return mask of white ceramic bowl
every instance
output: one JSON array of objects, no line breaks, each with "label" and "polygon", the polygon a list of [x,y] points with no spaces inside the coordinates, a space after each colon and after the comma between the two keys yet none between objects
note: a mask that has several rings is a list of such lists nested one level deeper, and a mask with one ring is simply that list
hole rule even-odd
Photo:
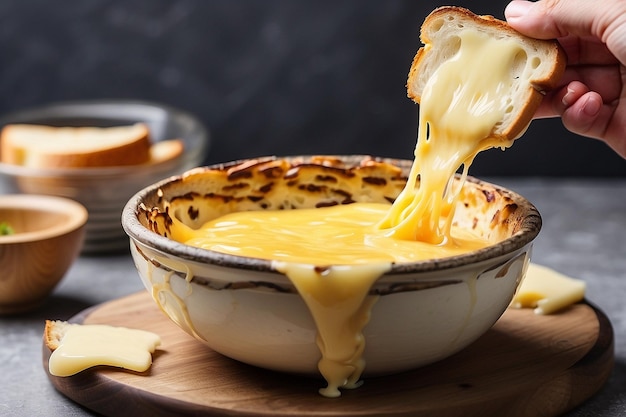
[{"label": "white ceramic bowl", "polygon": [[7,235],[0,235],[0,263],[2,270],[0,277],[0,314],[10,314],[21,313],[35,308],[41,304],[62,279],[78,255],[83,243],[87,213],[83,206],[72,200],[51,196],[29,195],[1,195],[0,200],[0,223],[7,223],[14,233]]},{"label": "white ceramic bowl", "polygon": [[182,156],[165,163],[142,166],[91,168],[39,169],[0,163],[0,189],[7,193],[21,193],[53,195],[75,199],[88,209],[89,215],[83,253],[115,252],[127,249],[127,238],[120,224],[121,209],[131,196],[144,187],[168,176],[178,174],[200,164],[206,154],[208,143],[208,133],[200,121],[188,113],[160,104],[139,101],[119,100],[95,100],[90,101],[62,102],[8,114],[0,118],[0,127],[12,123],[27,123],[57,126],[96,126],[101,127],[144,122],[149,126],[152,142],[177,138],[184,140],[185,149]]},{"label": "white ceramic bowl", "polygon": [[[270,261],[227,255],[188,246],[167,238],[166,202],[177,197],[188,210],[176,210],[176,216],[191,225],[196,218],[205,218],[220,207],[206,207],[193,200],[194,191],[205,193],[201,167],[193,175],[171,178],[145,188],[131,199],[124,209],[122,223],[131,241],[131,252],[144,285],[169,317],[185,331],[223,355],[260,367],[293,373],[316,374],[320,353],[315,341],[316,327],[305,304],[288,278],[274,269]],[[458,256],[412,263],[396,264],[374,284],[369,293],[379,296],[365,330],[365,375],[394,373],[415,368],[445,358],[473,342],[491,327],[507,308],[525,272],[533,241],[541,228],[541,218],[532,204],[518,194],[469,177],[455,217],[462,227],[474,227],[497,243],[484,249]],[[344,168],[359,165],[366,157],[329,157],[329,161],[343,160],[342,164],[321,168],[320,175],[306,175],[296,169],[276,168],[256,169],[265,165],[259,161],[237,162],[211,167],[227,171],[230,183],[219,191],[237,209],[251,209],[251,203],[266,206],[269,202],[245,196],[240,185],[252,178],[265,178],[273,184],[291,182],[291,189],[319,191],[331,179],[355,181]],[[393,199],[406,180],[411,161],[384,160],[401,167],[403,175],[394,179],[377,177],[375,172],[362,176],[355,188],[363,186],[366,191],[356,194],[350,189],[318,194],[318,199],[304,199],[303,205],[342,203],[341,199]],[[285,158],[291,164],[298,164],[310,157]]]}]

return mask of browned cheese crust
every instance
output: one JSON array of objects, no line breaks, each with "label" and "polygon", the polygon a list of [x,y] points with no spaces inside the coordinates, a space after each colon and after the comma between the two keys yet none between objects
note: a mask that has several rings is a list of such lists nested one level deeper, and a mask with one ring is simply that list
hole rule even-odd
[{"label": "browned cheese crust", "polygon": [[405,186],[409,164],[407,160],[402,169],[386,160],[359,156],[353,157],[354,163],[330,156],[314,156],[306,158],[262,158],[210,167],[197,168],[187,172],[175,181],[161,187],[156,194],[147,199],[145,206],[140,209],[139,218],[151,230],[167,237],[172,215],[193,228],[198,228],[208,221],[234,211],[295,209],[320,207],[357,202],[368,202],[391,203]]}]

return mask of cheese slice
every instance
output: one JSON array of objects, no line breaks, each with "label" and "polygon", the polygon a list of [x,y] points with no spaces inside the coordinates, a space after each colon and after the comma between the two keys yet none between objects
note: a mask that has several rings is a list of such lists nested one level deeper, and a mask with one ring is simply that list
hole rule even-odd
[{"label": "cheese slice", "polygon": [[561,310],[583,299],[585,294],[586,285],[584,281],[568,277],[547,267],[531,263],[528,268],[526,275],[511,303],[511,307],[516,308],[533,308],[535,313],[540,315],[553,313]]},{"label": "cheese slice", "polygon": [[61,377],[70,376],[89,368],[101,365],[118,367],[138,372],[144,372],[152,365],[152,354],[161,342],[159,336],[151,332],[141,330],[105,325],[73,325],[68,328],[59,345],[52,353],[49,360],[49,370],[52,375]]}]

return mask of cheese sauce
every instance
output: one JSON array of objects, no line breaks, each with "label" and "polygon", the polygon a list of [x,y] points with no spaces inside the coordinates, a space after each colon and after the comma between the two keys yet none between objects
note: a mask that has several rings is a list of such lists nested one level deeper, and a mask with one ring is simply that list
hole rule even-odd
[{"label": "cheese sauce", "polygon": [[[496,124],[511,107],[505,98],[512,83],[510,68],[520,48],[508,40],[494,40],[486,35],[472,32],[461,32],[461,48],[451,60],[443,64],[430,78],[421,97],[419,129],[414,161],[407,184],[392,206],[359,203],[322,209],[283,211],[233,213],[212,221],[195,232],[173,219],[172,237],[187,244],[232,254],[273,260],[276,269],[286,274],[294,284],[310,310],[318,330],[317,342],[322,356],[318,366],[329,386],[319,391],[326,397],[340,396],[339,388],[356,388],[365,365],[361,356],[365,347],[362,333],[376,299],[367,295],[373,282],[390,268],[393,262],[404,262],[445,257],[474,250],[489,244],[466,231],[452,228],[455,205],[463,180],[452,189],[455,172],[463,165],[465,177],[476,153],[495,146],[507,147],[512,143],[489,138]],[[488,74],[483,63],[489,62]]]},{"label": "cheese sauce", "polygon": [[118,367],[139,372],[146,371],[152,364],[152,354],[161,342],[159,336],[148,331],[103,325],[71,325],[67,330],[58,348],[53,351],[49,360],[49,371],[52,375],[61,377],[70,376],[89,368],[101,365]]},{"label": "cheese sauce", "polygon": [[380,262],[410,262],[456,255],[487,246],[489,242],[465,229],[453,229],[451,238],[439,245],[413,240],[400,240],[379,229],[377,225],[390,209],[389,204],[362,203],[320,208],[277,211],[255,211],[231,213],[208,222],[196,231],[175,220],[172,238],[190,245],[235,255],[297,263],[317,265],[347,265],[370,264]]}]

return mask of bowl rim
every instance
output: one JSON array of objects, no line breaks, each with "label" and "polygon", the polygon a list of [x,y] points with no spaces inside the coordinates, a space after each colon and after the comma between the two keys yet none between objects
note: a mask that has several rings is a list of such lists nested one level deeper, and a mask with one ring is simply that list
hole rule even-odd
[{"label": "bowl rim", "polygon": [[2,195],[0,202],[0,209],[9,210],[22,210],[37,211],[45,213],[55,213],[66,214],[66,220],[44,229],[0,236],[0,245],[31,242],[39,241],[68,234],[82,227],[86,224],[88,217],[88,210],[81,204],[68,198],[49,195],[27,194],[12,194],[10,195]]},{"label": "bowl rim", "polygon": [[[274,261],[222,253],[187,245],[162,236],[150,230],[141,224],[138,219],[139,213],[136,209],[146,196],[168,183],[182,178],[183,174],[164,179],[137,192],[126,204],[122,212],[122,227],[129,237],[132,245],[134,240],[164,255],[175,256],[185,260],[224,267],[257,271],[280,273],[274,266]],[[522,249],[536,238],[542,228],[542,218],[536,207],[527,199],[521,195],[504,187],[468,175],[465,181],[490,187],[519,203],[523,203],[528,212],[522,221],[520,229],[512,236],[496,244],[481,249],[458,255],[448,257],[403,263],[392,263],[391,269],[384,275],[406,274],[411,273],[437,271],[460,267],[500,257]],[[202,168],[217,168],[246,161],[250,158],[230,162],[210,165]],[[293,158],[288,156],[272,156],[267,158]],[[325,155],[331,157],[345,157],[345,155]],[[401,159],[384,159],[388,161],[404,161]]]},{"label": "bowl rim", "polygon": [[[67,114],[73,117],[97,118],[101,117],[91,112],[97,108],[102,108],[98,113],[109,113],[111,118],[123,116],[129,108],[134,108],[140,111],[157,111],[171,114],[174,119],[182,120],[194,127],[192,131],[198,138],[199,145],[197,149],[186,149],[180,157],[175,159],[189,161],[199,155],[205,155],[210,141],[210,133],[207,127],[192,113],[169,105],[146,100],[122,99],[94,99],[90,100],[75,100],[52,102],[35,107],[18,110],[0,116],[0,128],[10,123],[29,123],[21,120],[46,116],[52,118]],[[34,168],[0,162],[0,173],[9,175],[25,177],[86,177],[119,176],[129,175],[135,172],[137,167],[160,167],[160,164],[102,167],[66,168]]]}]

